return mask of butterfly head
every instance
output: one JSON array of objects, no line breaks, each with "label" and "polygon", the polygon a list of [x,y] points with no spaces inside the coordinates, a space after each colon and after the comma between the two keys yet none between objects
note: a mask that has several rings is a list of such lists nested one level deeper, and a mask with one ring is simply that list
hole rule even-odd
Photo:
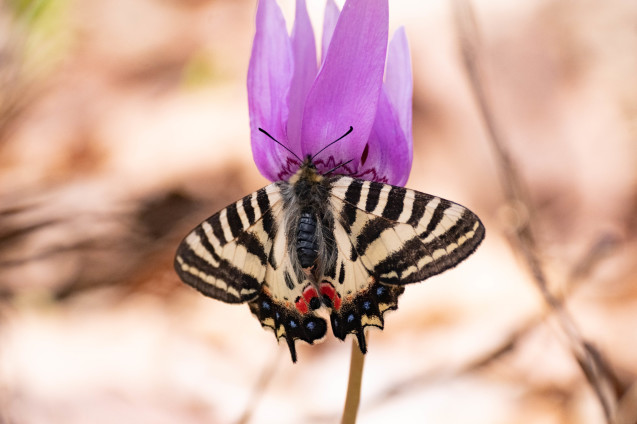
[{"label": "butterfly head", "polygon": [[290,184],[294,184],[300,181],[306,181],[316,183],[322,181],[324,177],[319,173],[312,159],[312,155],[307,155],[303,161],[299,169],[289,180]]}]

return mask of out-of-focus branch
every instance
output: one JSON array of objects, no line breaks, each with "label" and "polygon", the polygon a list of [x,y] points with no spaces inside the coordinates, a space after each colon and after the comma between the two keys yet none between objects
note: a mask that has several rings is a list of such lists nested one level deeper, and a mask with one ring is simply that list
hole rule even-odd
[{"label": "out-of-focus branch", "polygon": [[[618,397],[610,382],[614,379],[609,376],[611,367],[606,364],[599,353],[589,343],[584,340],[573,319],[561,301],[552,294],[548,288],[548,282],[541,263],[531,223],[533,219],[528,219],[517,227],[512,241],[514,248],[520,252],[536,284],[547,304],[557,318],[561,333],[600,402],[607,422],[611,424],[614,420]],[[504,139],[491,108],[486,93],[480,60],[480,34],[470,2],[466,0],[453,0],[453,7],[462,58],[477,105],[488,134],[488,139],[492,147],[498,165],[502,186],[509,205],[516,205],[527,208],[529,218],[533,216],[529,194],[506,149]]]},{"label": "out-of-focus branch", "polygon": [[[362,383],[362,379],[365,355],[360,350],[356,342],[352,340],[350,367],[346,397],[341,424],[355,424],[360,402],[360,396]],[[365,337],[368,337],[367,332]]]}]

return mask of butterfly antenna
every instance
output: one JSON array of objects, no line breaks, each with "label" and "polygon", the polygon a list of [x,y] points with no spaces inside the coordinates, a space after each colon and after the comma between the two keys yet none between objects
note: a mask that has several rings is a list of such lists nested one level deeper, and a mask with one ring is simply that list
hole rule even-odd
[{"label": "butterfly antenna", "polygon": [[339,168],[344,166],[348,164],[354,160],[352,159],[349,160],[336,166],[324,174],[324,175],[328,175]]},{"label": "butterfly antenna", "polygon": [[285,149],[293,155],[298,161],[302,163],[304,161],[290,149],[277,140],[266,131],[263,129],[259,127],[258,130],[263,133],[272,140]]},{"label": "butterfly antenna", "polygon": [[324,147],[318,152],[311,157],[312,160],[317,156],[323,151],[330,147],[332,145],[339,141],[348,135],[353,131],[353,127],[351,126],[350,126],[348,131],[340,137],[327,145]]}]

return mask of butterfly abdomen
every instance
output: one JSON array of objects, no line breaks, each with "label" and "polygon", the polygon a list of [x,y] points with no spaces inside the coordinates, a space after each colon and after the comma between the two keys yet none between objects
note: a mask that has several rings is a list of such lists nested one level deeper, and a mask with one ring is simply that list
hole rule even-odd
[{"label": "butterfly abdomen", "polygon": [[298,222],[297,241],[296,247],[298,260],[302,268],[307,268],[312,266],[315,262],[318,256],[319,245],[318,247],[317,230],[317,223],[316,218],[310,211],[302,211]]}]

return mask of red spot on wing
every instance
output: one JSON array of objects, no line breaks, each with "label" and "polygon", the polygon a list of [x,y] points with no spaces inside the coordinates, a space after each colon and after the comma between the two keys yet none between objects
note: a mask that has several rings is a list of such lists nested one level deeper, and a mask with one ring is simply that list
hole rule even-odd
[{"label": "red spot on wing", "polygon": [[318,294],[316,290],[313,286],[309,285],[304,291],[303,293],[303,297],[308,304],[314,297],[318,298]]},{"label": "red spot on wing", "polygon": [[340,309],[341,303],[341,299],[337,292],[332,284],[326,281],[323,281],[320,286],[320,291],[322,295],[330,299],[333,305],[333,309],[336,310]]},{"label": "red spot on wing", "polygon": [[297,297],[295,301],[295,305],[297,309],[300,313],[305,314],[309,312],[311,301],[315,298],[319,298],[318,292],[312,284],[308,284],[304,290],[302,296]]},{"label": "red spot on wing", "polygon": [[309,311],[309,307],[308,304],[303,297],[299,296],[295,301],[295,305],[297,309],[300,313],[305,314]]}]

